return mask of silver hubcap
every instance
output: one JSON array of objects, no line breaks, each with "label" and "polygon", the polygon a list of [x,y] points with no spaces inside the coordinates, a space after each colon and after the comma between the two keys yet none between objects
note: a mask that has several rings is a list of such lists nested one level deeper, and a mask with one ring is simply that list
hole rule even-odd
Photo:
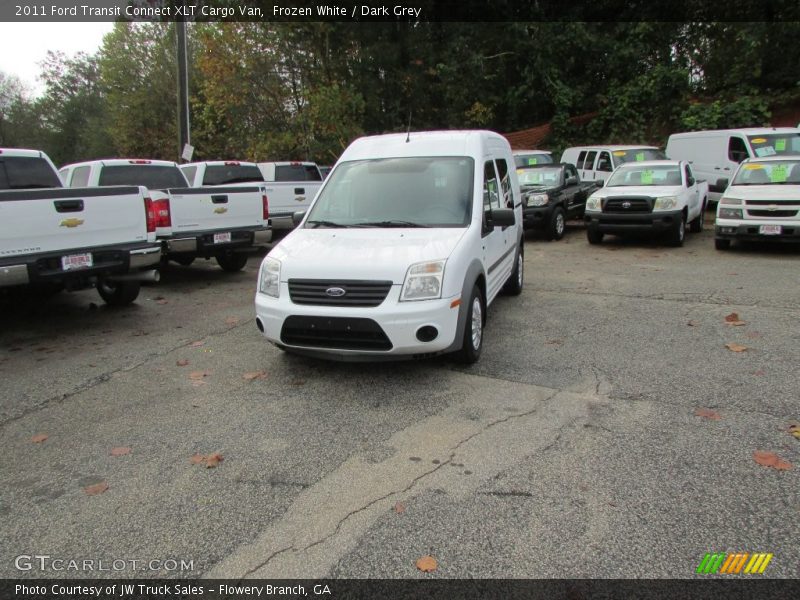
[{"label": "silver hubcap", "polygon": [[561,213],[559,213],[556,218],[556,230],[558,235],[564,234],[563,233],[565,228],[565,224],[564,217]]},{"label": "silver hubcap", "polygon": [[472,310],[472,341],[473,349],[476,350],[480,348],[482,337],[482,309],[480,299],[476,297],[473,301]]}]

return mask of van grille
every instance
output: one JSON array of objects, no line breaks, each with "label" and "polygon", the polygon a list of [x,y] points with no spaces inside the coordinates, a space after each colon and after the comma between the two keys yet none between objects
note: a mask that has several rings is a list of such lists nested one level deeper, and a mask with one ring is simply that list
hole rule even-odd
[{"label": "van grille", "polygon": [[631,213],[635,212],[644,213],[648,213],[652,212],[654,200],[650,197],[640,196],[627,196],[623,197],[610,197],[606,199],[603,205],[603,212],[610,213]]},{"label": "van grille", "polygon": [[373,319],[357,318],[290,316],[285,319],[281,332],[281,341],[288,345],[315,348],[376,351],[387,351],[392,349],[392,344],[380,326]]},{"label": "van grille", "polygon": [[298,279],[290,279],[288,283],[290,297],[293,303],[306,305],[373,307],[380,305],[389,293],[392,285],[391,281],[324,280]]}]

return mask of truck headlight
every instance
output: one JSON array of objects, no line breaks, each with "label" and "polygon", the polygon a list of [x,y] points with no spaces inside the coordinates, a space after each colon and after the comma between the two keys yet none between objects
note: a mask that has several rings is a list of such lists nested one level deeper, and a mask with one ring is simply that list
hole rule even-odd
[{"label": "truck headlight", "polygon": [[266,295],[278,298],[280,290],[280,278],[281,262],[273,258],[267,257],[262,262],[259,274],[259,292]]},{"label": "truck headlight", "polygon": [[666,197],[660,197],[656,198],[653,209],[654,211],[663,210],[670,210],[676,208],[678,203],[677,198],[673,196],[668,196]]},{"label": "truck headlight", "polygon": [[549,201],[549,196],[546,193],[542,194],[527,194],[527,207],[538,207],[545,206]]},{"label": "truck headlight", "polygon": [[400,301],[412,301],[432,299],[436,299],[441,297],[441,293],[445,260],[417,263],[410,266],[407,272],[400,297]]},{"label": "truck headlight", "polygon": [[717,217],[723,219],[742,219],[743,217],[742,209],[738,208],[726,208],[719,206],[718,213]]},{"label": "truck headlight", "polygon": [[598,212],[602,210],[602,198],[595,196],[590,196],[587,201],[585,209],[587,211],[596,211]]}]

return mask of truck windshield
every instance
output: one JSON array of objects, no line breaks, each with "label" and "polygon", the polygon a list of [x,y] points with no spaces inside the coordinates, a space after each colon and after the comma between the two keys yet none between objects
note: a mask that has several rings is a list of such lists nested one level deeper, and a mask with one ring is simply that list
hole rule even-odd
[{"label": "truck windshield", "polygon": [[62,184],[56,173],[46,160],[38,157],[0,157],[0,189],[61,188]]},{"label": "truck windshield", "polygon": [[639,166],[632,164],[631,165],[618,168],[609,179],[606,187],[639,186],[678,186],[682,184],[680,168],[676,165],[671,164],[665,165],[645,165]]},{"label": "truck windshield", "polygon": [[98,186],[130,185],[137,186],[144,186],[150,189],[160,190],[171,188],[181,188],[188,187],[185,177],[177,166],[169,166],[146,164],[131,164],[127,165],[102,166]]},{"label": "truck windshield", "polygon": [[515,166],[518,168],[531,165],[547,164],[551,164],[554,162],[552,157],[549,153],[543,152],[538,152],[536,153],[514,155]]},{"label": "truck windshield", "polygon": [[773,160],[743,164],[736,174],[732,185],[779,185],[783,184],[794,185],[800,185],[800,158],[793,160]]},{"label": "truck windshield", "polygon": [[310,164],[305,165],[300,163],[295,164],[283,165],[276,165],[275,172],[275,181],[321,181],[322,177],[316,165]]},{"label": "truck windshield", "polygon": [[471,219],[472,209],[474,160],[467,157],[407,157],[355,161],[342,163],[332,173],[311,209],[305,228],[325,227],[466,227]]},{"label": "truck windshield", "polygon": [[556,186],[560,184],[562,167],[551,167],[543,166],[541,167],[526,167],[517,169],[518,178],[521,186]]},{"label": "truck windshield", "polygon": [[776,155],[783,155],[800,154],[800,132],[795,133],[792,132],[788,133],[781,133],[747,136],[756,157],[762,157]]},{"label": "truck windshield", "polygon": [[662,160],[667,158],[664,152],[653,148],[634,148],[636,149],[618,150],[613,151],[614,161],[617,166],[624,163],[631,162],[640,162],[656,160]]},{"label": "truck windshield", "polygon": [[203,185],[224,185],[233,183],[252,182],[263,182],[264,180],[262,173],[256,165],[250,165],[233,164],[229,165],[208,165],[203,176]]}]

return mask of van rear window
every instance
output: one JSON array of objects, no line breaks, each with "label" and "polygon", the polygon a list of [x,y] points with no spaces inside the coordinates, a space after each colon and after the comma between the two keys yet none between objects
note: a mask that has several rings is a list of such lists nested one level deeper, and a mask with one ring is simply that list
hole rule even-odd
[{"label": "van rear window", "polygon": [[291,164],[293,165],[277,165],[275,169],[275,181],[321,181],[322,179],[318,168],[314,165]]},{"label": "van rear window", "polygon": [[47,188],[58,188],[62,187],[61,181],[46,160],[38,157],[9,157],[0,157],[0,189],[24,189]]}]

